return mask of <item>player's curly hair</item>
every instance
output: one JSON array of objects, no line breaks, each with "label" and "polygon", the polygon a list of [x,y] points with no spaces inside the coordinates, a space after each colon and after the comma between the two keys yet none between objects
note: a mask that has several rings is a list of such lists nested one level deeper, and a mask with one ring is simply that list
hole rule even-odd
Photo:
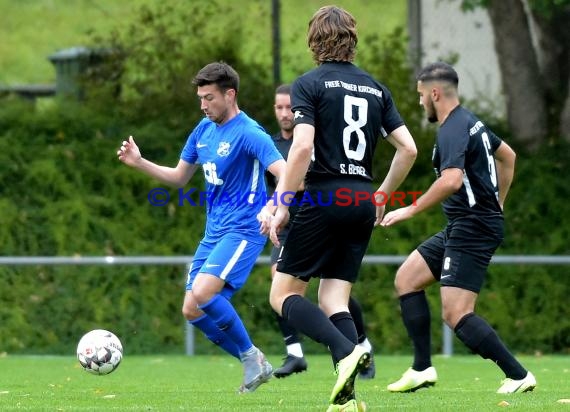
[{"label": "player's curly hair", "polygon": [[353,62],[356,52],[356,47],[358,40],[356,26],[356,22],[353,16],[345,10],[336,6],[324,6],[317,11],[310,20],[307,37],[308,45],[313,55],[314,61],[318,64],[328,61],[340,61]]}]

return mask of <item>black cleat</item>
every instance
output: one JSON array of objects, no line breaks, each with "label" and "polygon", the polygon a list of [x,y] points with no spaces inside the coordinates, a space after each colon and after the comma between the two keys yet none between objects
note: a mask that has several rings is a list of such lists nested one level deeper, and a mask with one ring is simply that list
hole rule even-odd
[{"label": "black cleat", "polygon": [[307,370],[307,363],[304,357],[298,357],[291,355],[287,355],[282,366],[274,371],[273,373],[276,378],[283,378],[291,375],[295,373],[299,373]]}]

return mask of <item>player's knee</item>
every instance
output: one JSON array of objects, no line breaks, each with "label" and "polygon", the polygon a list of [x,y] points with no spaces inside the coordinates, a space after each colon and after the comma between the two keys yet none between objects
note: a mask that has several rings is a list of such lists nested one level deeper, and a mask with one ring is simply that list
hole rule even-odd
[{"label": "player's knee", "polygon": [[348,307],[345,305],[341,305],[336,302],[324,301],[319,301],[319,308],[325,313],[327,317],[331,317],[333,315],[337,313],[349,312]]},{"label": "player's knee", "polygon": [[282,305],[283,301],[282,297],[275,292],[271,290],[269,298],[269,302],[272,308],[278,315],[282,316]]},{"label": "player's knee", "polygon": [[442,308],[442,319],[446,325],[447,324],[451,329],[454,329],[461,318],[466,314],[469,313],[465,311],[449,310],[451,309]]},{"label": "player's knee", "polygon": [[187,306],[182,306],[182,311],[181,309],[182,314],[186,320],[192,320],[191,314],[189,310],[185,307]]},{"label": "player's knee", "polygon": [[400,296],[404,294],[413,292],[417,291],[412,281],[412,278],[408,274],[406,270],[400,267],[397,272],[394,281],[394,286],[397,292]]},{"label": "player's knee", "polygon": [[203,312],[198,309],[197,307],[193,308],[189,305],[184,304],[182,308],[182,313],[185,319],[189,321],[195,320],[196,319],[203,315]]},{"label": "player's knee", "polygon": [[394,281],[395,288],[399,296],[409,293],[425,290],[427,287],[436,282],[436,280],[428,269],[426,270],[416,270],[412,267],[404,265],[398,269]]}]

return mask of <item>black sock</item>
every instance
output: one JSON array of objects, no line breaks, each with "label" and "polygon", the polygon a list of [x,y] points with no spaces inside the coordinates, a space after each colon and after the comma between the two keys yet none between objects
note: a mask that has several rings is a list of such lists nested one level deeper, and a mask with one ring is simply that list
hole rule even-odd
[{"label": "black sock", "polygon": [[287,345],[295,344],[300,342],[297,331],[296,329],[290,326],[288,322],[276,313],[274,311],[276,318],[277,322],[285,343]]},{"label": "black sock", "polygon": [[356,345],[358,337],[353,319],[349,312],[340,312],[334,314],[329,318],[339,331],[352,342]]},{"label": "black sock", "polygon": [[366,334],[361,305],[360,305],[358,301],[351,296],[349,300],[349,304],[348,307],[356,328],[358,338],[357,343],[359,344],[363,342],[366,338]]},{"label": "black sock", "polygon": [[403,322],[412,341],[414,349],[414,360],[412,368],[417,371],[422,371],[432,366],[431,359],[431,319],[430,312],[426,296],[424,290],[403,295],[399,297]]},{"label": "black sock", "polygon": [[286,298],[283,303],[282,310],[283,318],[294,328],[315,341],[323,344],[327,346],[336,362],[350,354],[354,349],[354,344],[341,333],[318,306],[299,295],[293,295]]},{"label": "black sock", "polygon": [[495,331],[485,320],[473,313],[469,313],[460,319],[454,330],[457,337],[471,350],[485,359],[490,359],[498,365],[508,378],[518,380],[522,379],[526,376],[527,372],[506,347],[500,339]]}]

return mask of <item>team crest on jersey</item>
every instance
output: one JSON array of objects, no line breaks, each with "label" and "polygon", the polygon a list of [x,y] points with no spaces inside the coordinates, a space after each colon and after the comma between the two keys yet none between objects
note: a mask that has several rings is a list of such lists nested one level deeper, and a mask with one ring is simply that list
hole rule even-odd
[{"label": "team crest on jersey", "polygon": [[227,142],[220,142],[219,146],[217,150],[217,154],[222,157],[225,157],[229,155],[230,153],[230,144]]}]

